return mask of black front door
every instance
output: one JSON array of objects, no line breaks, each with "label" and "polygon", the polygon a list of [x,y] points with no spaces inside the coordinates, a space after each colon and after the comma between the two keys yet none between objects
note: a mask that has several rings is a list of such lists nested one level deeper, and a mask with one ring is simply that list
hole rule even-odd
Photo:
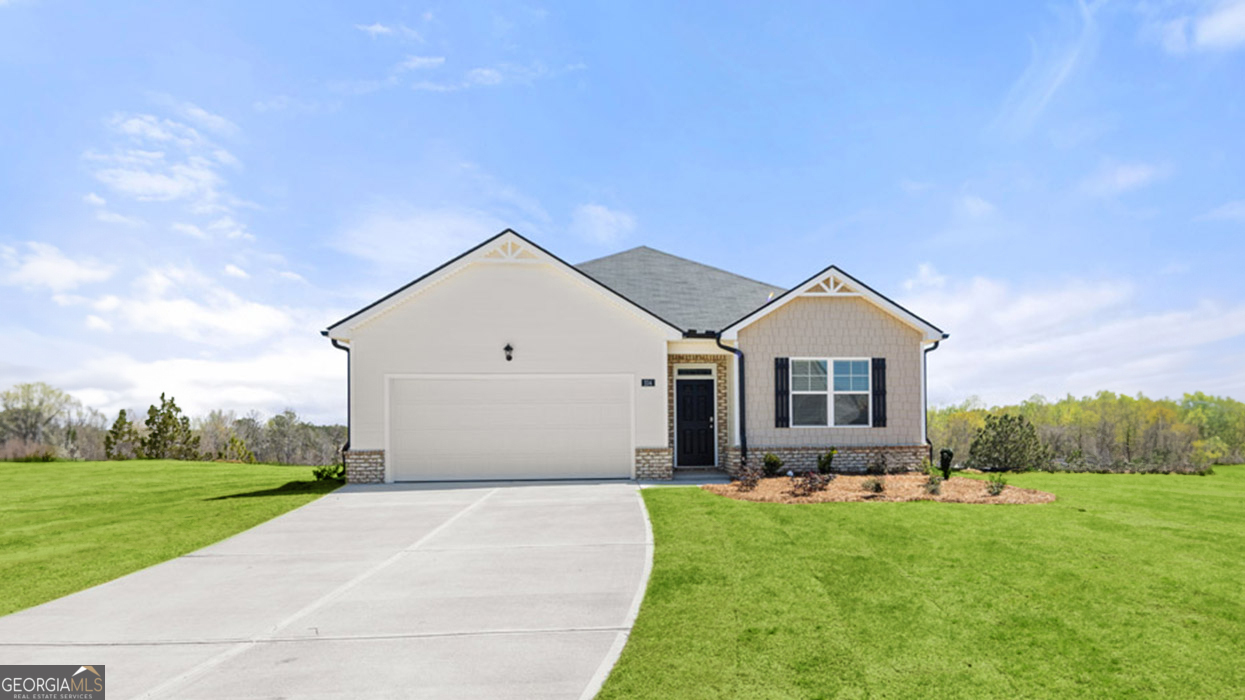
[{"label": "black front door", "polygon": [[677,379],[676,384],[676,435],[677,455],[676,466],[713,466],[715,462],[714,427],[715,402],[714,397],[714,381],[710,379]]}]

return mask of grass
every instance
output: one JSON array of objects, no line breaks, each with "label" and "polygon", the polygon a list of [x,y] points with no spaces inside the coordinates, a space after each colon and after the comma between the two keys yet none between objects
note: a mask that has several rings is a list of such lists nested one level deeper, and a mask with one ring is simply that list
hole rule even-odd
[{"label": "grass", "polygon": [[106,462],[0,463],[0,616],[33,606],[181,555],[231,536],[308,502],[337,487],[333,482],[312,482],[310,467],[163,461]]},{"label": "grass", "polygon": [[791,505],[740,502],[690,488],[646,489],[643,494],[653,523],[657,550],[648,591],[628,645],[599,698],[860,698],[1239,697],[1245,685],[1245,531],[1245,466],[1217,467],[1214,476],[1156,475],[1032,474],[1008,476],[1011,484],[1053,492],[1059,500],[1046,505],[994,506],[929,503],[850,503]]}]

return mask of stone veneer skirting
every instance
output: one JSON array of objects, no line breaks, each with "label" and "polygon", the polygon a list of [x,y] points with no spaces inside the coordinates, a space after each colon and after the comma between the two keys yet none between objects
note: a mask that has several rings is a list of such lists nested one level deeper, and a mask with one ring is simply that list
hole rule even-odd
[{"label": "stone veneer skirting", "polygon": [[[929,455],[929,448],[925,445],[905,446],[875,446],[839,447],[833,465],[834,472],[863,473],[872,464],[880,460],[886,464],[888,470],[917,470]],[[829,447],[748,446],[749,465],[760,467],[766,453],[773,453],[784,461],[784,469],[799,472],[816,470],[818,457],[827,452]],[[727,453],[726,469],[733,477],[740,473],[740,450],[733,446]]]},{"label": "stone veneer skirting", "polygon": [[347,483],[383,483],[385,474],[384,461],[384,450],[349,450],[344,455]]},{"label": "stone veneer skirting", "polygon": [[635,453],[635,471],[637,479],[652,480],[669,480],[673,478],[672,454],[671,448],[636,448]]}]

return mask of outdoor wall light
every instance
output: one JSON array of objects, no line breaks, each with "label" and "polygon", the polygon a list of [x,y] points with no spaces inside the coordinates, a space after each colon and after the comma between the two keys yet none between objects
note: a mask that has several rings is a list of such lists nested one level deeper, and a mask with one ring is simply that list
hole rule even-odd
[{"label": "outdoor wall light", "polygon": [[513,357],[513,351],[514,349],[508,342],[503,349],[507,361],[512,361]]}]

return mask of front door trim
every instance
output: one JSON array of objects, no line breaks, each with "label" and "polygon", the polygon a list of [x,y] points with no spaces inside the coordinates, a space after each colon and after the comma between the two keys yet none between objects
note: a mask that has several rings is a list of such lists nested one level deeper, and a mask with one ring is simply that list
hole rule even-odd
[{"label": "front door trim", "polygon": [[682,378],[689,380],[704,380],[708,379],[713,381],[712,395],[714,404],[712,413],[713,431],[713,438],[712,442],[714,455],[712,467],[716,467],[719,463],[718,444],[718,432],[721,428],[718,418],[718,380],[717,363],[682,363],[672,365],[673,379],[673,391],[670,398],[674,429],[672,439],[672,465],[677,468],[681,466],[678,462],[679,451],[678,446],[678,384],[680,380],[679,369],[687,369],[710,370],[710,375],[695,375]]}]

